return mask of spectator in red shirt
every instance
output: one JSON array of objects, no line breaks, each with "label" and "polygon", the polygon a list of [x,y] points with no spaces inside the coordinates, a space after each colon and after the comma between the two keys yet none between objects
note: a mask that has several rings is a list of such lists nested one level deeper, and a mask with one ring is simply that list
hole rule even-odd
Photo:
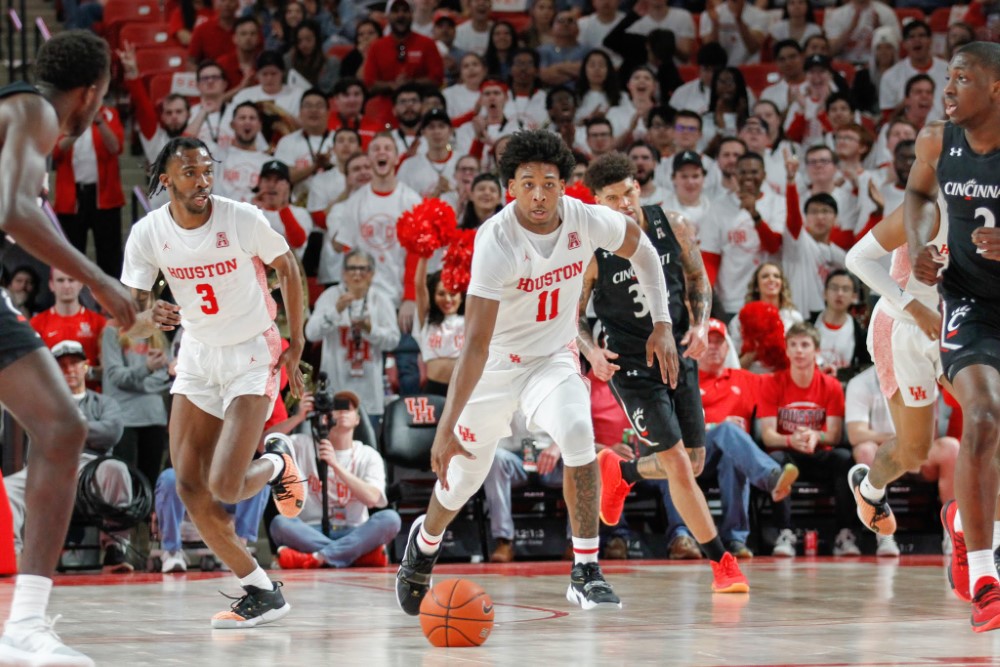
[{"label": "spectator in red shirt", "polygon": [[168,17],[168,33],[173,36],[181,45],[186,46],[190,44],[193,30],[202,23],[215,17],[215,11],[212,7],[212,0],[181,0],[180,4],[171,11]]},{"label": "spectator in red shirt", "polygon": [[333,104],[330,109],[327,128],[334,130],[345,128],[351,129],[357,132],[361,141],[361,149],[366,151],[369,143],[376,133],[385,129],[385,124],[380,124],[375,120],[363,115],[366,97],[365,87],[360,80],[352,77],[344,77],[337,81],[333,88],[331,96]]},{"label": "spectator in red shirt", "polygon": [[396,87],[406,82],[440,88],[444,81],[444,68],[442,58],[434,40],[411,31],[412,15],[411,5],[407,0],[391,0],[387,8],[391,33],[376,40],[369,48],[363,71],[363,79],[370,96],[383,98],[379,104],[381,113],[388,113],[389,99]]},{"label": "spectator in red shirt", "polygon": [[188,48],[188,56],[191,70],[195,69],[202,60],[211,59],[218,61],[227,54],[235,51],[233,37],[239,4],[239,0],[216,0],[215,4],[216,14],[215,18],[207,20],[194,28]]},{"label": "spectator in red shirt", "polygon": [[48,286],[55,298],[54,306],[30,319],[31,325],[50,349],[63,340],[74,340],[79,342],[86,352],[89,369],[88,380],[101,378],[101,364],[100,341],[107,319],[99,314],[84,307],[78,298],[83,287],[82,283],[58,269],[52,268]]},{"label": "spectator in red shirt", "polygon": [[[843,389],[837,379],[819,371],[816,364],[820,338],[814,326],[807,323],[798,323],[787,329],[786,348],[791,367],[763,378],[760,393],[759,415],[763,443],[778,464],[795,463],[806,480],[832,482],[834,488],[837,526],[839,530],[832,553],[836,556],[861,555],[850,527],[853,523],[855,502],[846,475],[852,464],[851,449],[841,447],[845,402]],[[792,530],[790,501],[786,499],[776,507],[781,530],[772,555],[791,557],[795,555],[795,536]]]}]

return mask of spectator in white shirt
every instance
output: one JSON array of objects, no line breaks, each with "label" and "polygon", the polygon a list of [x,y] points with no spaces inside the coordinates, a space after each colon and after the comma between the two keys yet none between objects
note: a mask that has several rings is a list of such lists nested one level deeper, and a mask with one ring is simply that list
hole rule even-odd
[{"label": "spectator in white shirt", "polygon": [[822,193],[811,196],[805,202],[805,221],[798,209],[798,194],[793,183],[788,185],[787,202],[788,218],[782,237],[781,260],[794,303],[800,312],[813,320],[824,307],[824,280],[833,270],[845,268],[846,251],[830,241],[831,234],[837,225],[838,208],[837,203],[831,195]]},{"label": "spectator in white shirt", "polygon": [[[262,115],[268,117],[273,131],[279,126],[287,128],[289,132],[298,128],[298,119],[302,94],[306,88],[289,85],[284,82],[285,68],[284,58],[280,53],[273,51],[264,51],[258,56],[256,77],[261,84],[242,89],[233,99],[234,108],[241,103],[248,101],[257,103]],[[265,137],[270,141],[271,137],[265,133]]]},{"label": "spectator in white shirt", "polygon": [[767,13],[745,0],[726,0],[718,5],[709,4],[700,21],[700,34],[703,43],[714,42],[720,43],[728,54],[728,64],[735,67],[740,65],[760,62],[760,51],[766,36],[769,19]]},{"label": "spectator in white shirt", "polygon": [[592,48],[598,48],[604,45],[604,40],[613,29],[625,18],[626,14],[618,9],[618,0],[592,0],[593,13],[583,16],[578,23],[580,31],[578,40],[582,45]]},{"label": "spectator in white shirt", "polygon": [[445,193],[455,189],[453,174],[459,156],[451,147],[453,140],[453,130],[450,117],[443,110],[434,109],[424,114],[421,125],[421,141],[426,144],[426,152],[404,159],[397,172],[399,181],[409,186],[424,198],[437,198]]},{"label": "spectator in white shirt", "polygon": [[655,169],[660,160],[659,152],[647,142],[639,140],[633,143],[628,149],[627,154],[635,168],[635,180],[640,186],[640,202],[642,206],[650,205],[662,207],[667,197],[667,192],[659,187],[653,178]]},{"label": "spectator in white shirt", "polygon": [[466,52],[476,53],[481,56],[485,55],[489,40],[492,23],[490,16],[492,9],[492,0],[469,0],[468,5],[469,19],[457,26],[454,46]]},{"label": "spectator in white shirt", "polygon": [[595,117],[587,120],[585,124],[586,132],[586,141],[589,155],[592,159],[613,151],[615,147],[613,129],[611,124],[605,117]]},{"label": "spectator in white shirt", "polygon": [[311,213],[320,214],[324,220],[329,209],[332,204],[346,188],[346,168],[348,158],[361,150],[361,141],[359,133],[355,130],[341,127],[333,134],[333,159],[331,168],[315,175],[310,181],[306,207]]},{"label": "spectator in white shirt", "polygon": [[804,64],[803,50],[799,42],[792,39],[787,39],[777,42],[774,47],[775,61],[780,77],[779,81],[766,87],[762,92],[760,99],[769,101],[775,104],[782,114],[796,98],[796,91],[804,95],[803,89],[807,86]]},{"label": "spectator in white shirt", "polygon": [[723,47],[717,43],[713,42],[702,45],[697,54],[698,77],[684,84],[675,90],[671,96],[669,102],[670,106],[678,110],[689,110],[701,115],[708,111],[711,94],[711,84],[716,72],[725,67],[727,63],[728,55]]},{"label": "spectator in white shirt", "polygon": [[676,150],[674,138],[674,126],[676,122],[676,111],[672,107],[660,105],[650,110],[646,119],[647,131],[646,140],[660,153],[660,161],[655,170],[654,179],[660,187],[670,190],[670,176],[672,169],[672,161]]},{"label": "spectator in white shirt", "polygon": [[729,137],[736,136],[738,130],[749,114],[750,102],[744,78],[741,71],[735,67],[728,67],[717,72],[712,84],[712,93],[709,105],[709,110],[704,116],[703,133],[709,144],[717,136]]},{"label": "spectator in white shirt", "polygon": [[455,84],[446,88],[442,91],[446,104],[446,109],[450,117],[457,118],[474,110],[480,98],[480,87],[487,74],[487,68],[481,55],[471,52],[465,54],[461,59],[459,67],[459,81]]},{"label": "spectator in white shirt", "polygon": [[[931,28],[925,21],[915,20],[906,24],[902,31],[907,57],[894,65],[883,74],[879,86],[879,105],[884,119],[902,103],[906,84],[915,75],[926,74],[934,81],[934,91],[943,91],[948,79],[948,62],[932,56],[931,47]],[[931,113],[932,119],[943,118],[943,95],[934,95]]]},{"label": "spectator in white shirt", "polygon": [[620,104],[623,98],[618,76],[610,57],[606,51],[598,48],[588,52],[582,61],[579,78],[576,83],[575,91],[578,98],[578,105],[575,118],[577,123],[583,123],[587,118],[607,115],[610,109]]},{"label": "spectator in white shirt", "polygon": [[236,106],[232,115],[231,125],[234,135],[233,141],[221,163],[215,182],[215,194],[242,202],[250,202],[253,198],[253,190],[256,186],[261,168],[270,158],[268,154],[258,149],[258,137],[261,131],[262,121],[259,109],[253,102],[245,101]]},{"label": "spectator in white shirt", "polygon": [[634,139],[646,137],[645,119],[649,112],[656,104],[656,90],[657,84],[655,76],[648,66],[640,66],[632,72],[626,85],[628,96],[621,99],[618,105],[611,108],[606,115],[607,119],[611,122],[618,145],[626,145]]},{"label": "spectator in white shirt", "polygon": [[877,0],[851,0],[842,6],[825,11],[824,30],[830,41],[830,56],[854,63],[864,63],[868,61],[873,33],[876,28],[883,26],[891,27],[899,37],[900,29],[898,18],[892,8]]},{"label": "spectator in white shirt", "polygon": [[278,160],[270,160],[262,166],[252,203],[260,209],[272,228],[285,238],[293,252],[301,261],[312,228],[312,220],[307,210],[291,204],[291,179],[289,166]]},{"label": "spectator in white shirt", "polygon": [[680,212],[694,229],[695,237],[700,241],[700,236],[710,204],[709,200],[704,194],[705,172],[700,155],[693,151],[681,151],[672,158],[672,185],[663,204],[664,210]]},{"label": "spectator in white shirt", "polygon": [[824,372],[835,375],[844,383],[872,363],[871,356],[867,348],[867,332],[858,320],[852,316],[850,310],[861,300],[860,282],[845,269],[837,269],[827,275],[824,287],[824,310],[815,317],[815,325],[820,336],[818,364]]},{"label": "spectator in white shirt", "polygon": [[327,127],[329,111],[329,107],[326,95],[316,87],[304,92],[301,97],[299,119],[301,129],[286,135],[279,140],[274,151],[274,157],[289,166],[293,189],[293,200],[304,202],[308,195],[312,179],[319,174],[332,168],[333,134]]},{"label": "spectator in white shirt", "polygon": [[822,33],[822,28],[816,24],[812,6],[809,0],[786,0],[781,19],[771,24],[768,30],[770,38],[775,42],[780,42],[784,40],[792,40],[801,45],[812,35]]}]

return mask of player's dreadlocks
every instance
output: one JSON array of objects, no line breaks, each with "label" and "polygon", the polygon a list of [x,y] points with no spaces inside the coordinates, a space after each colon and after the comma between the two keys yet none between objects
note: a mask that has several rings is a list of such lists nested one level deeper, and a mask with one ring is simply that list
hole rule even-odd
[{"label": "player's dreadlocks", "polygon": [[203,141],[195,137],[181,136],[170,139],[163,147],[150,168],[148,194],[150,199],[164,189],[160,181],[160,175],[164,173],[171,158],[180,152],[197,149],[204,149],[213,161],[217,161]]}]

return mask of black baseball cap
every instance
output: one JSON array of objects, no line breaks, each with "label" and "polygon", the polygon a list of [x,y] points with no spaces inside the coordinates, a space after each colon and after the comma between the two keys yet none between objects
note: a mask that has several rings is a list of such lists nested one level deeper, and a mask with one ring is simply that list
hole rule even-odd
[{"label": "black baseball cap", "polygon": [[278,160],[270,160],[263,165],[260,172],[260,178],[263,179],[266,175],[275,174],[281,178],[290,182],[291,180],[289,167],[283,162]]},{"label": "black baseball cap", "polygon": [[431,123],[437,121],[443,122],[450,126],[452,124],[449,116],[443,109],[437,108],[432,108],[423,115],[420,127],[421,131]]},{"label": "black baseball cap", "polygon": [[690,165],[696,166],[704,172],[706,171],[704,167],[703,163],[699,154],[693,151],[682,151],[674,156],[673,161],[673,171],[676,172],[680,170],[683,166]]},{"label": "black baseball cap", "polygon": [[818,67],[832,71],[831,60],[826,56],[816,53],[805,59],[804,68],[807,71],[813,68]]}]

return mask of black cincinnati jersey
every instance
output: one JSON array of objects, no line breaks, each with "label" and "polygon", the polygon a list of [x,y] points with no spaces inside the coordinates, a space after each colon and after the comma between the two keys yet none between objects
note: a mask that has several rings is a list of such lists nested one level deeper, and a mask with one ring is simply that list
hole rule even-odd
[{"label": "black cincinnati jersey", "polygon": [[978,252],[972,241],[972,232],[979,227],[995,227],[1000,216],[1000,150],[984,155],[977,154],[970,147],[962,129],[949,122],[944,127],[942,148],[937,167],[937,175],[941,196],[946,206],[949,226],[947,240],[950,259],[940,286],[943,295],[965,297],[995,302],[1000,300],[1000,292],[997,288],[997,282],[1000,277],[1000,262],[984,259]]},{"label": "black cincinnati jersey", "polygon": [[[607,336],[607,347],[618,354],[645,355],[646,342],[653,328],[649,307],[630,262],[602,249],[595,253],[599,275],[593,291],[593,302],[596,314],[601,321]],[[664,212],[657,206],[642,206],[648,225],[647,234],[660,257],[669,293],[669,311],[675,338],[678,342],[690,326],[685,301],[686,285],[680,261],[681,247]]]}]

